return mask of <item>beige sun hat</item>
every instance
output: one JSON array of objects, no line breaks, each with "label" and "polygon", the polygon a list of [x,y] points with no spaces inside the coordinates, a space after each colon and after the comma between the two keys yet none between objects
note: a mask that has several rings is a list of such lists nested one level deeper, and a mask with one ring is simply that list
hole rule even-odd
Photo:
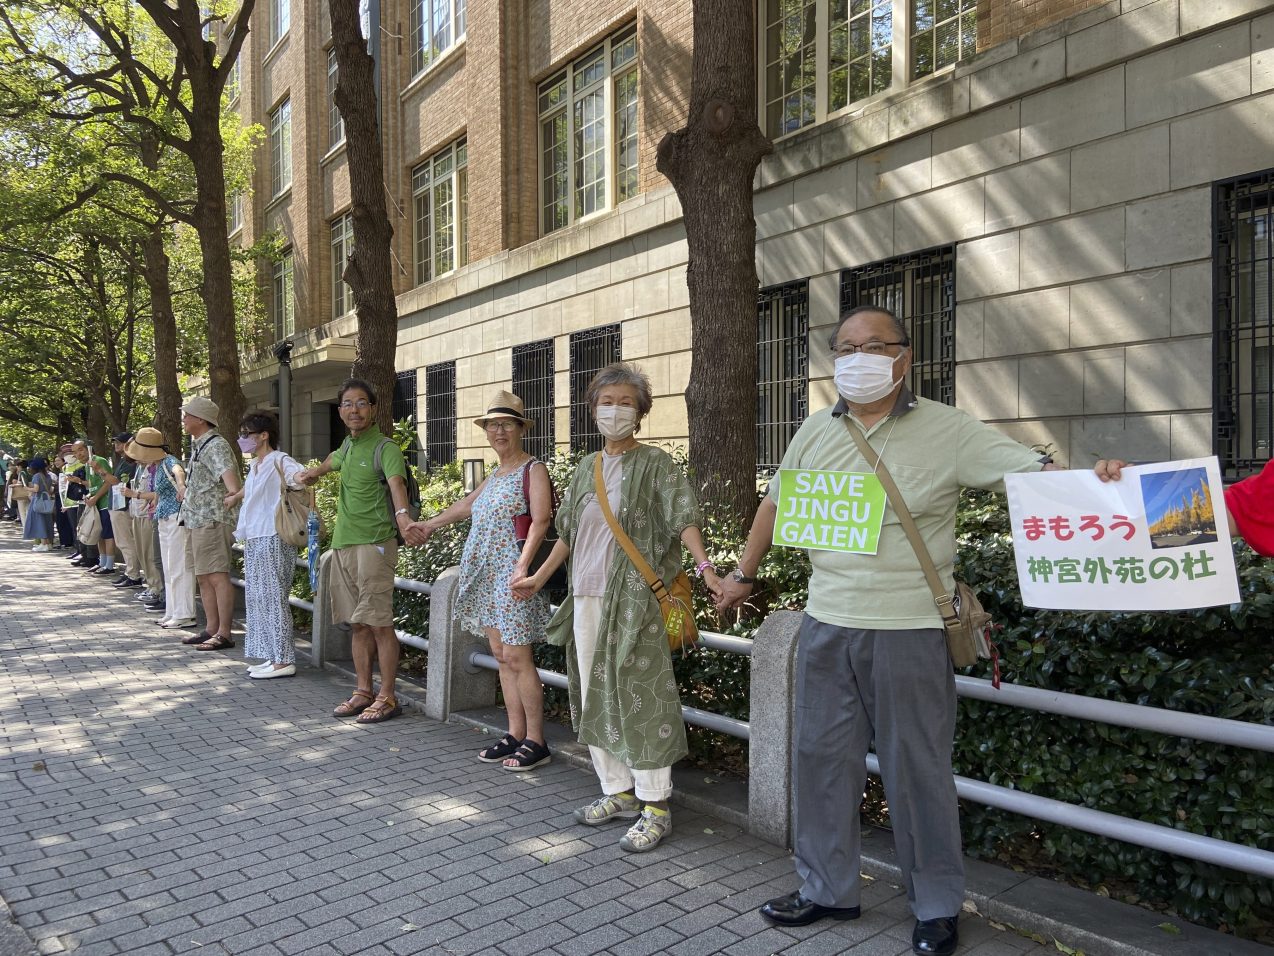
[{"label": "beige sun hat", "polygon": [[219,407],[212,399],[202,396],[197,396],[186,402],[182,407],[182,412],[203,420],[207,422],[216,428],[220,411]]},{"label": "beige sun hat", "polygon": [[534,424],[533,420],[526,416],[523,400],[516,395],[506,390],[500,390],[489,404],[485,414],[475,419],[475,425],[484,429],[489,419],[502,417],[513,418],[521,421],[528,430],[532,428]]},{"label": "beige sun hat", "polygon": [[143,463],[150,463],[160,461],[166,457],[168,453],[164,448],[164,439],[162,434],[158,429],[151,427],[142,427],[136,434],[125,450],[126,454],[135,461]]}]

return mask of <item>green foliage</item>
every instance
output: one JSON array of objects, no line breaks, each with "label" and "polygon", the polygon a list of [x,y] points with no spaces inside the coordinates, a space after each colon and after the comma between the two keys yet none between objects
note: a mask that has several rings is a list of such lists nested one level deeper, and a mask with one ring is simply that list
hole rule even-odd
[{"label": "green foliage", "polygon": [[[1140,613],[1082,613],[1021,608],[1006,506],[998,495],[970,493],[956,525],[961,544],[958,573],[976,589],[1003,629],[999,636],[1004,680],[1051,690],[1269,725],[1274,719],[1274,568],[1240,544],[1235,550],[1244,601],[1237,606],[1178,612]],[[1149,822],[1264,849],[1274,849],[1274,779],[1268,754],[1163,735],[1105,726],[971,700],[962,700],[955,752],[955,772],[1000,785]],[[1167,906],[1187,919],[1258,934],[1274,920],[1274,898],[1268,881],[967,803],[962,818],[966,850],[972,854],[1032,866],[1141,901]],[[983,667],[969,672],[984,677]]]}]

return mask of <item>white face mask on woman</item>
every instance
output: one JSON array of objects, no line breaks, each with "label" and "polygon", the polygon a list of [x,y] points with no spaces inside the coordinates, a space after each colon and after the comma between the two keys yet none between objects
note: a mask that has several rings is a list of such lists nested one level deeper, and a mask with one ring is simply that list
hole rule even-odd
[{"label": "white face mask on woman", "polygon": [[858,404],[869,404],[887,396],[896,386],[893,375],[894,364],[903,353],[891,359],[887,356],[858,352],[836,358],[835,363],[834,381],[838,392],[846,401]]},{"label": "white face mask on woman", "polygon": [[604,405],[597,408],[595,414],[595,419],[599,432],[607,439],[613,441],[621,441],[628,438],[635,432],[638,421],[637,409],[629,406],[613,405]]}]

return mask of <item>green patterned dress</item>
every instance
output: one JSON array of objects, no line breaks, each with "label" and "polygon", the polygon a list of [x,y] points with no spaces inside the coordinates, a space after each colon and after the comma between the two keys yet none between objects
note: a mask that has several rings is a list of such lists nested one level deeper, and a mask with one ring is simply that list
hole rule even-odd
[{"label": "green patterned dress", "polygon": [[[548,642],[566,648],[572,720],[581,742],[604,749],[633,769],[650,770],[668,767],[688,752],[680,702],[660,607],[644,578],[618,546],[607,574],[602,619],[588,697],[582,701],[573,631],[573,597],[569,593],[547,626]],[[649,445],[640,445],[623,456],[621,505],[616,514],[620,525],[663,580],[670,581],[682,567],[681,532],[688,526],[698,526],[701,517],[689,482],[667,453]],[[560,538],[574,548],[578,517],[594,491],[593,454],[581,460],[560,507],[556,523]]]}]

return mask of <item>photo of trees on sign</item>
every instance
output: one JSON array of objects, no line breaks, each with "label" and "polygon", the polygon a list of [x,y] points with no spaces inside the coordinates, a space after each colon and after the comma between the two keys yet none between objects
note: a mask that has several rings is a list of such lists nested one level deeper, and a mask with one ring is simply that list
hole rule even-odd
[{"label": "photo of trees on sign", "polygon": [[1157,549],[1172,548],[1218,541],[1216,523],[1206,468],[1191,468],[1178,471],[1147,474],[1140,476],[1142,494],[1152,546]]}]

